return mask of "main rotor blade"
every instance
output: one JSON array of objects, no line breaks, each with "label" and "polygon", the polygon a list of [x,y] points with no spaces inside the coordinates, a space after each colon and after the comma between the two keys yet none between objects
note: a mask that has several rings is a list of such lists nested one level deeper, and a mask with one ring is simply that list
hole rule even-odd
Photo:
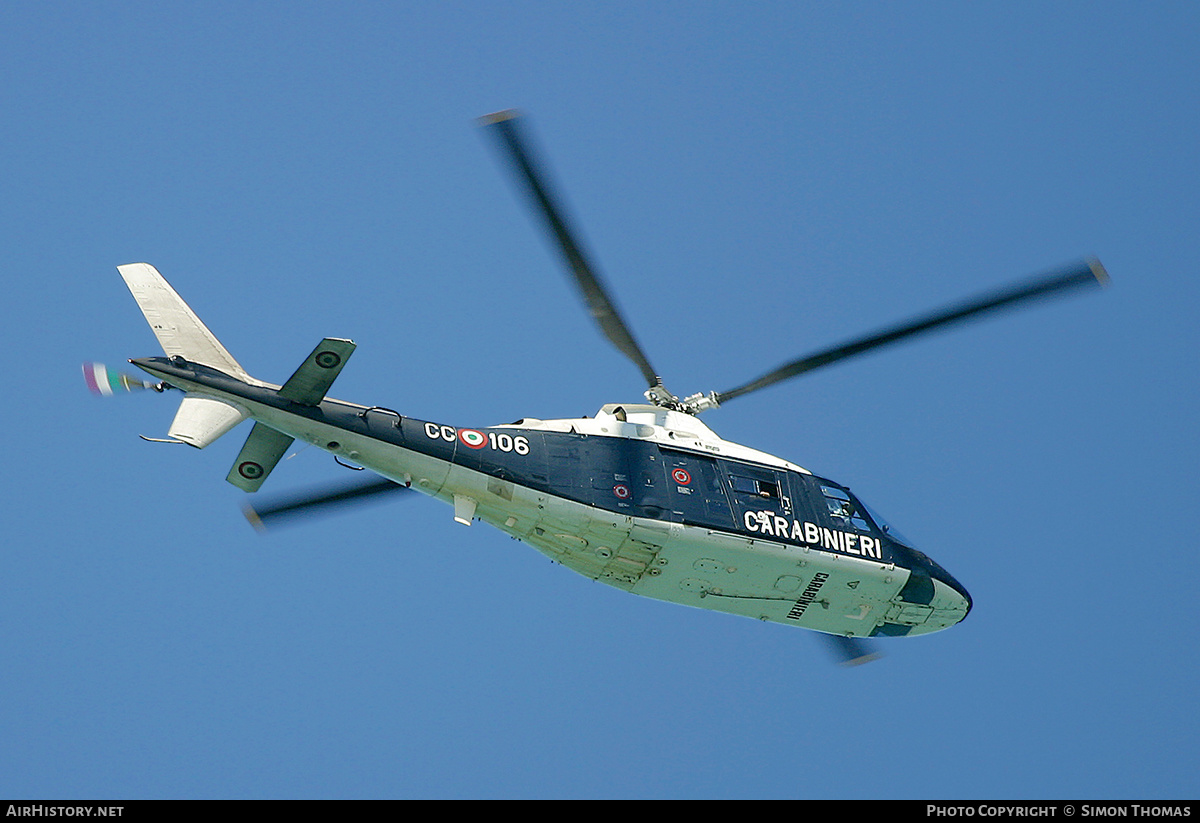
[{"label": "main rotor blade", "polygon": [[518,123],[521,118],[519,112],[508,110],[481,117],[480,122],[491,129],[508,153],[508,158],[532,196],[549,230],[557,244],[593,317],[607,338],[639,368],[651,388],[661,382],[604,287],[600,276],[589,262],[566,219],[565,212],[552,192],[545,166],[535,161],[528,138],[523,136]]},{"label": "main rotor blade", "polygon": [[862,638],[851,638],[838,635],[822,634],[821,637],[825,640],[830,651],[837,663],[843,666],[855,666],[864,664],[880,658],[882,654],[877,650],[874,644]]},{"label": "main rotor blade", "polygon": [[717,395],[718,403],[724,403],[737,397],[868,351],[911,337],[1021,304],[1048,298],[1078,288],[1107,285],[1109,277],[1098,259],[1091,258],[1066,269],[1036,278],[1030,282],[992,292],[951,307],[792,361],[748,383]]},{"label": "main rotor blade", "polygon": [[248,521],[259,531],[265,531],[268,523],[273,525],[298,516],[315,514],[322,509],[328,510],[351,503],[358,502],[388,493],[409,491],[408,487],[385,478],[376,478],[368,482],[348,486],[344,484],[323,490],[306,492],[257,505],[247,502],[242,509]]}]

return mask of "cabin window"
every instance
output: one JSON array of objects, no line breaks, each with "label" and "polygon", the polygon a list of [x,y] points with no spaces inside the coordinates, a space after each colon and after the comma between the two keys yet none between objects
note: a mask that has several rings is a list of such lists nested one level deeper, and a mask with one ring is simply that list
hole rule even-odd
[{"label": "cabin window", "polygon": [[734,474],[729,474],[731,485],[735,492],[752,495],[759,498],[776,500],[780,499],[779,487],[775,482],[742,476]]}]

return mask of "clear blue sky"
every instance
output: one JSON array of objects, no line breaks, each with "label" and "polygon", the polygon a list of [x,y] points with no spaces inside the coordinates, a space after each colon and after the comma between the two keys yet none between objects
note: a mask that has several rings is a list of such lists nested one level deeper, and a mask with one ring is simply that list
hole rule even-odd
[{"label": "clear blue sky", "polygon": [[[0,7],[1,231],[5,256],[4,343],[11,378],[3,416],[5,538],[0,556],[0,797],[641,797],[1196,798],[1199,751],[1196,616],[1198,218],[1200,214],[1200,13],[1194,3],[599,3],[270,3],[10,3]],[[85,391],[78,365],[160,353],[114,267],[139,260],[155,264],[253,375],[281,383],[323,335],[351,337],[360,345],[332,394],[460,426],[590,414],[606,402],[640,398],[639,373],[599,336],[474,118],[505,107],[523,107],[592,250],[641,342],[676,393],[727,388],[806,351],[1093,253],[1109,267],[1113,287],[895,348],[742,399],[704,418],[724,438],[769,451],[848,484],[965,584],[977,604],[965,623],[941,634],[888,643],[884,660],[846,671],[806,632],[640,599],[579,577],[481,524],[463,529],[444,506],[419,498],[259,536],[240,517],[241,493],[223,481],[243,431],[201,452],[139,441],[166,433],[175,404],[155,395],[96,400]],[[345,477],[329,457],[309,449],[280,465],[263,494]]]}]

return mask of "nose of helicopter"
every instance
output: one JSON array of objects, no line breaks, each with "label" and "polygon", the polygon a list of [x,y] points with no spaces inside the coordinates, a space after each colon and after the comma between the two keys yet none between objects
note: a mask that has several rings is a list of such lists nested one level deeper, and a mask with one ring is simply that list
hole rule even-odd
[{"label": "nose of helicopter", "polygon": [[947,626],[965,619],[973,605],[972,598],[964,586],[938,563],[923,553],[913,550],[913,554],[919,559],[920,565],[924,567],[934,582],[934,597],[930,604],[938,612],[944,612],[946,618],[954,618]]},{"label": "nose of helicopter", "polygon": [[970,595],[962,585],[952,578],[952,583],[945,583],[947,590],[946,597],[952,604],[950,609],[958,614],[956,622],[961,622],[969,613],[973,605],[973,601]]},{"label": "nose of helicopter", "polygon": [[928,633],[948,628],[963,621],[973,606],[971,596],[959,582],[947,574],[942,574],[933,580],[934,588],[933,596],[928,606],[929,611],[922,625],[913,628],[912,634]]},{"label": "nose of helicopter", "polygon": [[946,594],[951,600],[955,595],[959,601],[954,605],[962,611],[962,620],[969,613],[973,605],[973,601],[969,593],[961,583],[951,576],[947,575],[947,580],[938,582],[943,584],[950,591]]}]

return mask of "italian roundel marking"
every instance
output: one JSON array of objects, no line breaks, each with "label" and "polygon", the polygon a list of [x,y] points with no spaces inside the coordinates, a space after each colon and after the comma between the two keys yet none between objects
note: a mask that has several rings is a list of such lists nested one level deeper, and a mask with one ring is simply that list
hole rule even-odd
[{"label": "italian roundel marking", "polygon": [[628,499],[631,493],[628,487],[622,484],[614,485],[613,491],[616,497],[620,499]]},{"label": "italian roundel marking", "polygon": [[483,433],[476,430],[466,429],[460,429],[458,435],[460,441],[465,445],[473,449],[479,449],[484,448],[487,444],[487,438]]},{"label": "italian roundel marking", "polygon": [[672,472],[672,476],[676,483],[680,485],[688,485],[691,479],[690,474],[685,469],[677,468]]},{"label": "italian roundel marking", "polygon": [[246,479],[255,480],[263,476],[264,470],[262,466],[252,461],[245,461],[238,466],[238,473]]},{"label": "italian roundel marking", "polygon": [[341,358],[336,352],[325,350],[318,353],[315,358],[316,365],[326,369],[333,368],[341,363]]}]

